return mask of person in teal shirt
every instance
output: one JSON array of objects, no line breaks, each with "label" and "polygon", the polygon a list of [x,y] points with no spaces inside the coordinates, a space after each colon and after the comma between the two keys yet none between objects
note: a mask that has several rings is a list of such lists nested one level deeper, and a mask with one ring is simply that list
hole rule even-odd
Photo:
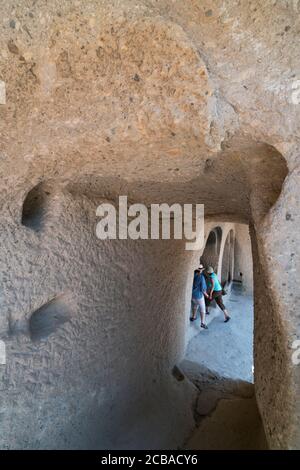
[{"label": "person in teal shirt", "polygon": [[228,322],[230,319],[230,317],[223,302],[222,291],[222,287],[219,281],[217,276],[214,271],[213,267],[209,266],[207,269],[208,278],[207,281],[208,288],[207,292],[208,294],[208,298],[206,298],[206,313],[209,314],[208,308],[212,300],[214,299],[221,310],[223,311],[225,319],[224,322]]}]

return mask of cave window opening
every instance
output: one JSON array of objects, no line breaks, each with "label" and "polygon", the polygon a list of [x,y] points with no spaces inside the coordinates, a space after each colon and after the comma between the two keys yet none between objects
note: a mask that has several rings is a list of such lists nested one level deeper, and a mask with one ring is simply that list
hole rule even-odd
[{"label": "cave window opening", "polygon": [[47,210],[49,197],[51,193],[49,189],[43,183],[40,183],[30,190],[25,198],[22,209],[22,214],[21,221],[22,225],[26,226],[34,231],[39,232],[44,226],[47,214]]},{"label": "cave window opening", "polygon": [[211,230],[207,238],[206,245],[200,260],[204,267],[212,266],[216,272],[218,267],[218,262],[220,251],[222,235],[222,230],[219,226]]}]

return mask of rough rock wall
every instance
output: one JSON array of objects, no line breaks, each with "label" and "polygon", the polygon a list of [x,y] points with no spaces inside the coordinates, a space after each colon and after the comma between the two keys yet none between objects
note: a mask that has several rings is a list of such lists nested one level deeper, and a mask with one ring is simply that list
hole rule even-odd
[{"label": "rough rock wall", "polygon": [[[1,339],[6,341],[7,367],[1,366],[1,448],[84,448],[177,447],[190,432],[194,424],[191,405],[195,391],[185,382],[177,382],[171,372],[174,365],[182,356],[184,347],[183,327],[185,320],[181,310],[187,274],[186,267],[187,255],[182,242],[98,241],[95,236],[95,205],[86,198],[65,192],[53,195],[53,210],[48,212],[48,221],[39,233],[20,225],[17,240],[13,237],[17,227],[6,222],[1,238],[1,245],[5,244],[5,259],[1,259],[2,284],[5,288],[2,303]],[[64,320],[59,324],[52,324],[49,303],[54,303],[56,318]],[[40,322],[31,320],[43,308]]]},{"label": "rough rock wall", "polygon": [[[110,326],[118,319],[118,334],[124,335],[126,345],[133,334],[131,329],[124,331],[118,313],[111,314],[111,288],[120,303],[123,289],[116,279],[116,258],[125,267],[131,260],[138,280],[144,271],[144,259],[157,259],[168,267],[171,259],[183,256],[177,244],[157,254],[158,248],[131,248],[117,244],[104,250],[96,245],[90,227],[86,229],[85,199],[112,197],[110,193],[128,195],[139,202],[205,202],[206,214],[220,220],[252,223],[254,250],[262,268],[256,272],[256,387],[258,402],[271,447],[299,447],[299,370],[291,362],[291,344],[299,335],[300,328],[297,310],[299,255],[299,114],[299,2],[260,0],[250,2],[145,0],[83,1],[1,1],[0,91],[1,259],[1,334],[16,350],[15,359],[0,370],[4,377],[5,423],[16,422],[20,434],[16,446],[24,445],[30,434],[24,424],[31,410],[29,396],[42,390],[42,400],[55,396],[57,391],[45,392],[43,381],[56,384],[47,361],[61,360],[54,346],[45,346],[45,355],[39,353],[37,369],[26,365],[39,343],[31,342],[26,319],[44,304],[49,315],[49,301],[58,302],[62,314],[60,327],[67,334],[60,346],[68,351],[69,329],[76,339],[76,368],[87,336],[95,334],[97,345],[104,330],[111,363],[106,373],[115,381],[113,356],[122,341],[114,339]],[[54,197],[46,201],[44,224],[49,227],[37,233],[21,225],[23,201],[32,187],[54,180]],[[164,337],[166,360],[169,365],[180,353],[182,320],[177,330]],[[183,272],[188,273],[188,266],[178,259],[174,294],[180,296]],[[105,329],[89,317],[89,307],[96,314],[99,300],[106,316]],[[168,303],[161,289],[156,305],[170,317],[177,304]],[[64,229],[51,219],[51,214],[60,217],[59,206],[69,223]],[[80,333],[78,338],[72,322],[66,321],[75,307]],[[145,296],[151,295],[156,275],[150,270]],[[140,305],[131,324],[140,334],[141,326]],[[112,267],[108,281],[98,259],[102,257]],[[61,363],[62,371],[75,376],[67,356]],[[160,349],[152,337],[144,340],[148,351]],[[128,280],[124,286],[135,300],[137,287]],[[153,327],[159,314],[147,311],[145,316]],[[103,377],[98,369],[99,355],[95,353],[95,373],[101,383]],[[122,380],[139,381],[136,371]],[[260,288],[264,282],[268,288],[268,302]],[[62,192],[70,205],[60,206],[61,196]],[[174,356],[172,334],[179,342]],[[162,287],[169,272],[168,268],[160,278]],[[52,445],[60,441],[61,434],[54,434]],[[95,432],[85,443],[95,444]],[[64,445],[78,445],[77,437]],[[57,325],[53,318],[47,328]],[[92,346],[83,353],[92,355]],[[74,381],[83,381],[77,372]],[[147,369],[148,357],[141,367]],[[25,410],[23,416],[13,410]]]}]

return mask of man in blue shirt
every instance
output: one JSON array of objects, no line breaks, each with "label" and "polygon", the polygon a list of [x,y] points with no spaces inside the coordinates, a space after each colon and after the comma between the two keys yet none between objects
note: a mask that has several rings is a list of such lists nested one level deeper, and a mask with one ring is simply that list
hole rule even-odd
[{"label": "man in blue shirt", "polygon": [[204,297],[208,297],[206,290],[207,288],[205,278],[203,273],[204,269],[203,265],[201,264],[198,269],[194,270],[194,276],[192,294],[192,305],[193,313],[191,317],[190,316],[190,321],[194,321],[196,319],[198,307],[200,308],[201,327],[205,329],[209,329],[205,323],[205,316],[206,310]]}]

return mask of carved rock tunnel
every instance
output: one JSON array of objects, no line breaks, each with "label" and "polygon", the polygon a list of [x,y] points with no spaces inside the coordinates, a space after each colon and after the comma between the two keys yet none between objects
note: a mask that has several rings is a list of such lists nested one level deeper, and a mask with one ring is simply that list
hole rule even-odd
[{"label": "carved rock tunnel", "polygon": [[[187,252],[182,240],[98,240],[95,235],[96,207],[105,200],[117,204],[118,195],[127,195],[129,203],[204,203],[206,238],[212,228],[217,241],[221,224],[249,224],[253,257],[255,324],[254,332],[255,396],[270,448],[299,448],[299,375],[291,360],[291,347],[300,327],[294,304],[297,300],[297,280],[292,276],[298,265],[298,221],[299,151],[295,137],[298,133],[298,107],[277,93],[286,69],[285,56],[292,69],[298,56],[291,32],[280,37],[283,21],[296,22],[294,12],[272,4],[274,25],[266,3],[255,12],[249,4],[224,7],[216,0],[209,16],[194,0],[184,2],[123,0],[121,9],[119,2],[53,2],[49,5],[32,5],[32,15],[27,16],[27,3],[22,0],[14,9],[10,1],[3,5],[4,26],[1,32],[1,80],[0,121],[2,138],[0,161],[1,187],[0,245],[1,299],[0,339],[6,346],[6,364],[0,364],[1,392],[1,423],[0,448],[174,448],[182,446],[195,427],[194,414],[195,388],[189,380],[176,380],[172,372],[184,357],[192,272],[202,253]],[[15,16],[29,22],[30,36],[23,27],[13,28],[9,19]],[[230,280],[232,268],[229,263],[222,274],[223,281]],[[218,250],[209,254],[213,263]]]},{"label": "carved rock tunnel", "polygon": [[[241,149],[223,151],[204,175],[186,183],[163,184],[140,182],[129,184],[125,180],[79,174],[66,182],[63,178],[38,183],[30,191],[23,189],[23,200],[17,220],[6,225],[6,238],[11,239],[17,226],[21,234],[17,246],[11,254],[9,292],[19,292],[22,310],[9,308],[7,346],[15,360],[7,364],[6,378],[9,390],[18,391],[18,406],[10,393],[6,395],[7,418],[17,423],[7,438],[17,447],[109,447],[113,445],[147,447],[181,445],[193,427],[192,406],[194,390],[185,383],[174,384],[172,369],[182,359],[185,348],[187,310],[191,272],[201,253],[187,252],[181,240],[99,240],[95,237],[96,207],[102,201],[117,201],[118,194],[128,194],[129,200],[144,203],[166,201],[170,203],[197,201],[205,204],[206,230],[223,222],[250,222],[253,249],[257,250],[257,238],[268,211],[279,196],[287,170],[282,156],[269,146],[244,143]],[[272,308],[272,299],[268,299],[268,315],[265,302],[261,307],[258,299],[265,282],[264,263],[259,261],[264,254],[256,254],[255,289],[255,380],[257,397],[266,431],[274,426],[270,417],[275,407],[277,421],[281,403],[265,401],[270,380],[281,396],[282,374],[277,384],[274,368],[281,369],[284,358],[281,345],[285,332],[280,320]],[[247,154],[245,167],[241,161],[250,148],[255,156],[255,168],[261,166],[259,174],[264,174],[264,165],[268,166],[270,176],[268,183],[252,182],[251,155]],[[228,266],[222,268],[222,281],[230,281],[228,240],[233,235],[229,232],[222,250]],[[243,201],[237,196],[240,189],[234,178],[237,173],[248,189]],[[20,269],[18,262],[21,253],[27,253],[22,259],[22,272],[31,273],[18,284]],[[213,169],[215,164],[219,168],[227,168],[227,179],[220,179]],[[209,237],[220,238],[220,229],[216,228]],[[163,420],[171,424],[160,434]],[[28,431],[24,436],[22,423],[25,419]],[[36,410],[30,416],[25,413],[29,409]],[[171,426],[181,431],[172,432]],[[274,350],[278,352],[278,362]]]}]

